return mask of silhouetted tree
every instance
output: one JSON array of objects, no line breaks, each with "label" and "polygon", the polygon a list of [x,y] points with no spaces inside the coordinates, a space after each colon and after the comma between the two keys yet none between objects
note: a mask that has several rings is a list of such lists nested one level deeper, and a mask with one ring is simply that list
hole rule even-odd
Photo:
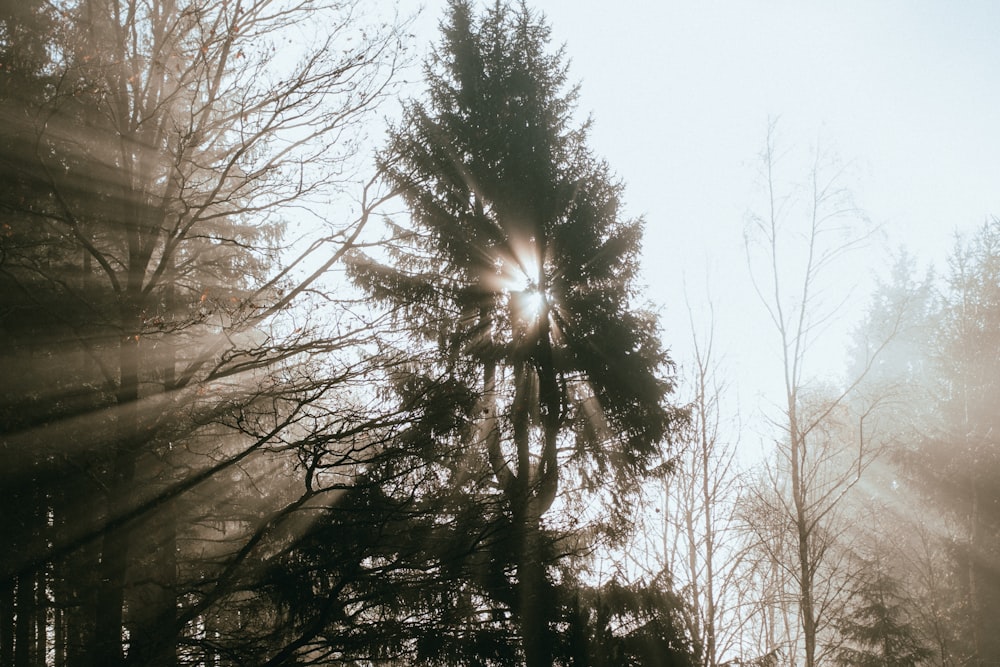
[{"label": "silhouetted tree", "polygon": [[692,667],[702,664],[701,647],[692,634],[693,629],[685,616],[686,604],[671,592],[672,582],[654,580],[644,584],[624,585],[613,579],[598,588],[584,587],[574,593],[571,637],[576,639],[571,646],[570,663],[576,667],[603,667],[622,666],[645,667]]},{"label": "silhouetted tree", "polygon": [[[620,530],[628,512],[625,498],[636,490],[648,463],[656,459],[679,415],[666,401],[672,387],[670,359],[661,346],[654,317],[632,306],[641,223],[620,219],[620,186],[586,148],[586,126],[574,126],[575,90],[567,87],[562,52],[548,52],[549,27],[523,4],[497,3],[475,17],[470,2],[451,1],[441,43],[427,66],[427,100],[410,104],[381,159],[386,178],[405,197],[412,221],[392,226],[395,242],[385,264],[360,256],[353,265],[357,281],[379,302],[394,309],[411,327],[411,347],[431,353],[414,377],[459,384],[476,400],[464,411],[463,447],[479,456],[469,457],[471,476],[480,480],[475,464],[485,465],[509,531],[508,551],[513,565],[503,573],[514,597],[492,601],[515,615],[523,658],[528,665],[552,665],[556,642],[556,597],[550,567],[559,556],[548,531],[555,502],[566,511],[583,502],[587,491],[606,496],[607,527]],[[440,446],[453,446],[453,440],[437,435]],[[575,491],[560,496],[560,487]]]}]

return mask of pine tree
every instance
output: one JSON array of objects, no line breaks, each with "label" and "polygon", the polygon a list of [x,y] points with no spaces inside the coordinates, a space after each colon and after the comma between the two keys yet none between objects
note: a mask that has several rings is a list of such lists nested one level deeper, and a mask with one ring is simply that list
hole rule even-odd
[{"label": "pine tree", "polygon": [[1000,346],[1000,220],[994,219],[983,225],[972,237],[957,244],[949,263],[931,360],[935,378],[936,418],[917,445],[910,462],[913,475],[934,509],[943,513],[952,529],[943,537],[951,558],[959,601],[953,649],[963,660],[1000,661],[1000,637],[993,631],[1000,608],[1000,576],[993,565],[1000,554],[1000,441],[997,436],[1000,431],[996,407],[1000,397],[1000,368],[997,351]]},{"label": "pine tree", "polygon": [[867,576],[854,590],[855,605],[849,614],[837,624],[840,635],[845,644],[836,651],[836,660],[839,664],[851,667],[915,667],[930,656],[931,652],[921,643],[916,627],[907,620],[907,612],[900,591],[900,583],[877,562],[871,562],[866,570]]},{"label": "pine tree", "polygon": [[[428,353],[412,377],[453,382],[473,397],[458,444],[478,454],[490,473],[510,527],[512,603],[526,664],[551,666],[555,647],[555,597],[548,567],[555,557],[545,518],[566,482],[607,497],[608,530],[622,529],[627,515],[627,495],[635,491],[649,463],[656,460],[680,413],[666,402],[673,387],[670,358],[660,344],[655,318],[632,305],[642,223],[620,218],[621,186],[586,147],[587,125],[574,125],[576,89],[568,87],[563,53],[549,51],[550,28],[524,4],[497,3],[476,17],[469,1],[451,1],[442,41],[426,68],[427,100],[412,102],[380,160],[386,178],[400,191],[409,208],[411,222],[392,226],[397,243],[387,265],[360,256],[354,263],[354,278],[379,302],[394,309],[411,330],[411,349]],[[457,441],[438,435],[438,447],[455,446]]]}]

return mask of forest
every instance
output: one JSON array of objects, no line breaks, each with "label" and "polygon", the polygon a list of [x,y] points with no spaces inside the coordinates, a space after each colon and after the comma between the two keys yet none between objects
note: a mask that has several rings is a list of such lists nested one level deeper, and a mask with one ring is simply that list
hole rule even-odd
[{"label": "forest", "polygon": [[666,321],[650,304],[639,270],[647,220],[625,213],[626,184],[592,147],[577,76],[544,15],[526,2],[449,0],[429,56],[416,57],[409,16],[379,12],[363,0],[5,0],[0,3],[0,553],[0,667],[180,667],[374,665],[643,667],[1000,666],[1000,219],[956,238],[945,266],[934,269],[903,250],[892,255],[868,296],[838,377],[817,380],[809,372],[823,328],[844,315],[833,286],[843,279],[842,263],[872,235],[836,164],[819,151],[792,187],[778,176],[784,155],[776,121],[767,125],[757,166],[763,203],[745,218],[746,270],[777,356],[768,357],[783,394],[769,410],[763,457],[746,457],[753,434],[730,398],[730,376],[711,323]]}]

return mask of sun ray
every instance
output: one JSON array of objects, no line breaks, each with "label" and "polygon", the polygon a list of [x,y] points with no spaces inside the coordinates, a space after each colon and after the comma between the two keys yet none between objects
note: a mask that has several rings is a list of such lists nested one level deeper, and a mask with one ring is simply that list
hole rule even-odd
[{"label": "sun ray", "polygon": [[493,261],[494,274],[484,277],[484,284],[499,293],[507,296],[512,318],[524,325],[534,326],[546,317],[555,300],[547,289],[547,278],[543,259],[541,258],[534,239],[512,239],[507,248],[508,252],[498,254]]}]

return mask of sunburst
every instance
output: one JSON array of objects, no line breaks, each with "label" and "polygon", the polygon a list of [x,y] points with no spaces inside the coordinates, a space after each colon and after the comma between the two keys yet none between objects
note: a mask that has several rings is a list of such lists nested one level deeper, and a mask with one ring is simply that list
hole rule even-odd
[{"label": "sunburst", "polygon": [[510,255],[497,257],[494,263],[496,270],[496,288],[508,297],[512,317],[522,325],[535,326],[546,318],[551,308],[554,304],[552,296],[546,289],[546,277],[543,260],[540,255],[533,238],[526,241],[510,243]]},{"label": "sunburst", "polygon": [[548,298],[545,292],[533,286],[528,286],[527,288],[517,293],[516,306],[516,315],[527,323],[532,324],[536,323],[546,316],[548,307]]}]

